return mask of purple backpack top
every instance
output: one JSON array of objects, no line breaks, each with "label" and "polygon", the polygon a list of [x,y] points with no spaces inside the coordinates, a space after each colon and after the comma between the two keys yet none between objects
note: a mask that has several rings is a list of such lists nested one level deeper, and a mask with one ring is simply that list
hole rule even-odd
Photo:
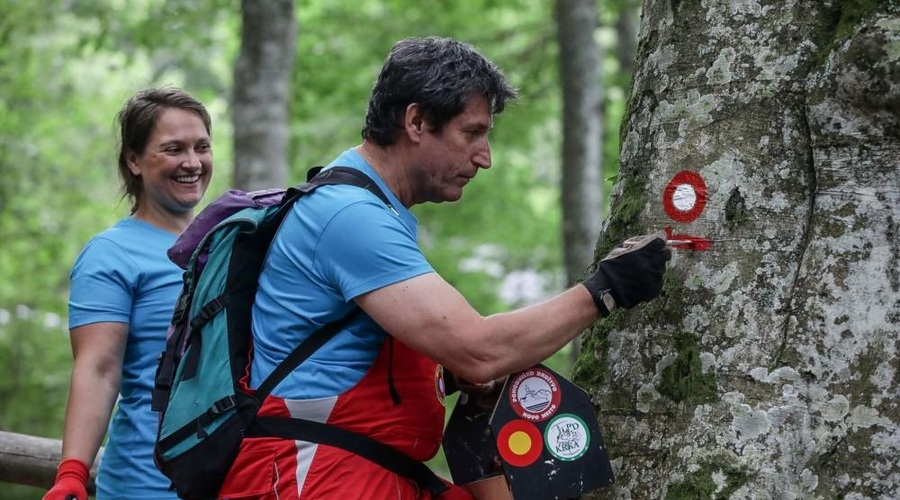
[{"label": "purple backpack top", "polygon": [[[234,214],[246,208],[260,208],[278,204],[282,199],[286,190],[281,188],[268,189],[249,192],[233,189],[229,190],[212,202],[200,212],[168,251],[167,254],[170,260],[183,269],[187,269],[192,255],[208,233],[219,223]],[[202,267],[205,262],[205,255],[199,255],[198,260],[198,266]]]}]

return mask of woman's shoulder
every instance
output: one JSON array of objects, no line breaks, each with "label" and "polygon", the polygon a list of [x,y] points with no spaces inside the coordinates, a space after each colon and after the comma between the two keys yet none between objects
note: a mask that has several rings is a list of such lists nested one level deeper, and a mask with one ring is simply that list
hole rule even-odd
[{"label": "woman's shoulder", "polygon": [[112,225],[91,237],[86,243],[82,252],[97,251],[92,249],[107,249],[111,250],[119,247],[118,242],[124,240],[131,231],[127,228],[131,225],[130,218],[126,218],[118,221]]},{"label": "woman's shoulder", "polygon": [[164,231],[133,217],[126,217],[92,237],[87,243],[81,253],[81,259],[88,258],[111,259],[130,261],[143,260],[148,257],[165,259],[165,252],[176,241],[176,236]]},{"label": "woman's shoulder", "polygon": [[101,241],[116,241],[128,237],[141,230],[141,225],[138,220],[132,217],[126,217],[117,221],[113,224],[97,233],[88,242]]}]

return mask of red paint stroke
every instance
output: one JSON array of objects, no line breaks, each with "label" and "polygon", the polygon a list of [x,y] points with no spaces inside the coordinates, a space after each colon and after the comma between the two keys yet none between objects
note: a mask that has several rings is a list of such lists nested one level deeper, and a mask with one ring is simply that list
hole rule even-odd
[{"label": "red paint stroke", "polygon": [[671,227],[666,227],[665,232],[668,240],[682,241],[685,243],[670,244],[671,247],[676,250],[686,250],[703,251],[710,250],[712,246],[712,241],[705,238],[681,234],[674,234]]},{"label": "red paint stroke", "polygon": [[[689,223],[696,219],[705,208],[707,197],[706,185],[699,173],[685,170],[677,173],[672,179],[666,187],[663,194],[663,206],[666,213],[673,220],[684,223]],[[690,186],[694,189],[696,200],[692,208],[686,211],[683,211],[677,208],[674,203],[674,195],[678,186],[685,184]]]}]

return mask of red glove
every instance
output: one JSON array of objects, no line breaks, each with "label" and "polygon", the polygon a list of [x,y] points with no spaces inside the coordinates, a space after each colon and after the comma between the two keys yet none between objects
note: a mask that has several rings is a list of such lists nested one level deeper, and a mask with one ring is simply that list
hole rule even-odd
[{"label": "red glove", "polygon": [[89,468],[80,460],[73,458],[68,458],[60,462],[54,486],[44,495],[43,500],[87,500],[87,495],[86,484],[89,478]]}]

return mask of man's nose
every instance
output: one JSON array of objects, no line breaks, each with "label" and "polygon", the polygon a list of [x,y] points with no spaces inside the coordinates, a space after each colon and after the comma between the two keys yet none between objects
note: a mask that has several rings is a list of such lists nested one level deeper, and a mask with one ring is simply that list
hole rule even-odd
[{"label": "man's nose", "polygon": [[491,167],[491,152],[489,144],[486,144],[486,146],[478,151],[473,158],[473,162],[476,166],[480,168],[487,169]]}]

